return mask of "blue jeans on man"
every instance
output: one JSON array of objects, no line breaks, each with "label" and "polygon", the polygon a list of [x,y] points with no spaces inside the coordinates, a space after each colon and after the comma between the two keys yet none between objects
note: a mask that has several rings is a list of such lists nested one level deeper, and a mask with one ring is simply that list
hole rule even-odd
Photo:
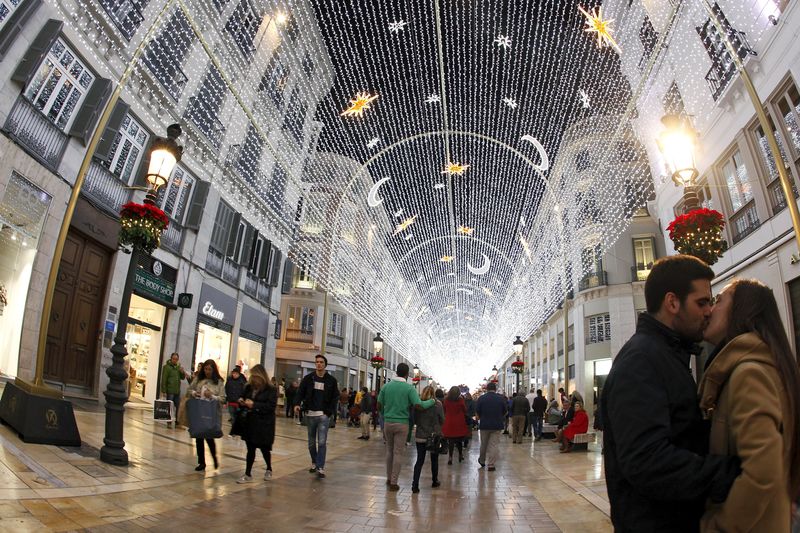
[{"label": "blue jeans on man", "polygon": [[531,412],[529,415],[531,421],[532,429],[533,436],[536,438],[540,438],[542,436],[543,424],[543,420],[542,416],[539,416]]},{"label": "blue jeans on man", "polygon": [[[181,394],[174,394],[166,393],[166,399],[173,402],[174,406],[174,412],[172,413],[174,417],[173,422],[176,422],[176,428],[177,426],[177,415],[181,399]],[[168,426],[173,423],[169,421]]]},{"label": "blue jeans on man", "polygon": [[324,469],[326,454],[326,450],[327,436],[330,423],[330,419],[327,415],[317,416],[309,416],[306,414],[308,437],[308,447],[312,463],[319,470]]}]

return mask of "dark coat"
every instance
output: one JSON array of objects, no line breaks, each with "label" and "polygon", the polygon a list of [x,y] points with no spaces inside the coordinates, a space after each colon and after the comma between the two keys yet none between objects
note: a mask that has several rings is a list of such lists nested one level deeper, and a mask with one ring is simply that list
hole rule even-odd
[{"label": "dark coat", "polygon": [[241,373],[238,379],[234,379],[231,377],[225,382],[225,394],[228,403],[235,403],[243,394],[247,384],[247,380]]},{"label": "dark coat", "polygon": [[[295,405],[300,405],[303,411],[314,410],[319,410],[329,417],[335,413],[339,395],[337,380],[330,374],[326,372],[322,378],[317,377],[315,372],[311,372],[302,379],[298,390],[295,396]],[[315,405],[315,381],[319,381],[323,383],[324,389],[319,402]]]},{"label": "dark coat", "polygon": [[706,497],[723,501],[738,470],[737,459],[707,455],[708,431],[702,419],[696,396],[696,387],[688,364],[695,345],[684,341],[672,330],[647,313],[642,313],[639,318],[636,333],[623,347],[615,359],[603,392],[600,409],[604,427],[604,448],[606,480],[611,509],[611,519],[617,532],[677,531],[686,532],[698,531]]},{"label": "dark coat", "polygon": [[531,408],[530,404],[527,398],[523,395],[519,394],[513,398],[511,402],[511,416],[527,416],[527,414]]},{"label": "dark coat", "polygon": [[243,439],[247,442],[258,447],[265,447],[270,451],[274,441],[275,435],[277,396],[277,388],[269,386],[263,388],[254,395],[251,386],[247,384],[242,397],[246,399],[252,399],[254,403],[252,409],[247,410],[246,420]]}]

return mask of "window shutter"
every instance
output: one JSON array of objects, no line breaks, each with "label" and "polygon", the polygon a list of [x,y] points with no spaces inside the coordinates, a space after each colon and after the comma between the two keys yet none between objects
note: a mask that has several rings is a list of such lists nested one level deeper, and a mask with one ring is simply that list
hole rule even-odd
[{"label": "window shutter", "polygon": [[[186,228],[191,229],[198,230],[201,222],[210,186],[208,182],[198,180],[194,187],[194,192],[190,207],[184,224]],[[149,158],[147,163],[149,164]]]},{"label": "window shutter", "polygon": [[257,268],[256,275],[259,279],[266,280],[270,263],[272,245],[269,240],[264,239],[262,242],[261,252],[258,265],[255,267]]},{"label": "window shutter", "polygon": [[281,266],[282,254],[280,250],[273,245],[272,262],[271,267],[271,271],[268,284],[273,287],[277,287],[279,282],[280,276],[280,270]]},{"label": "window shutter", "polygon": [[106,161],[113,156],[111,149],[114,140],[128,111],[130,106],[121,100],[118,100],[107,124],[94,155],[95,158]]},{"label": "window shutter", "polygon": [[40,64],[48,52],[60,33],[64,22],[50,18],[44,25],[37,36],[33,41],[12,75],[11,79],[22,84],[26,87],[35,74]]},{"label": "window shutter", "polygon": [[84,146],[88,145],[95,127],[104,108],[110,97],[112,90],[112,82],[104,78],[98,78],[94,82],[87,93],[83,103],[74,120],[69,132],[69,135],[76,137],[82,142]]},{"label": "window shutter", "polygon": [[228,237],[226,249],[226,256],[233,259],[236,252],[236,248],[238,233],[241,217],[240,213],[237,212],[232,215],[230,223],[228,227]]},{"label": "window shutter", "polygon": [[258,231],[254,229],[253,243],[249,254],[247,266],[249,271],[254,275],[256,275],[258,270],[258,266],[256,262],[258,258],[260,251],[263,246],[263,239],[260,239]]},{"label": "window shutter", "polygon": [[252,251],[255,239],[257,233],[254,227],[249,224],[250,223],[245,222],[246,225],[241,255],[238,261],[239,264],[245,266],[249,266],[252,255]]},{"label": "window shutter", "polygon": [[283,275],[281,294],[290,294],[291,290],[292,283],[293,277],[293,272],[294,266],[292,261],[287,258],[284,264]]},{"label": "window shutter", "polygon": [[1,62],[5,55],[28,20],[43,2],[42,0],[23,0],[22,4],[18,6],[7,22],[0,30],[0,60]]}]

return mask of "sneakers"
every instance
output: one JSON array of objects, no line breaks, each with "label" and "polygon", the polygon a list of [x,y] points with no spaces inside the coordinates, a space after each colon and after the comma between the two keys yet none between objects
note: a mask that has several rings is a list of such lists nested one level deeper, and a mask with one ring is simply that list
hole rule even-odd
[{"label": "sneakers", "polygon": [[272,478],[272,471],[270,470],[266,470],[264,476],[264,480],[267,481],[271,480]]},{"label": "sneakers", "polygon": [[325,478],[326,476],[325,472],[323,468],[318,468],[317,470],[317,474],[318,478]]},{"label": "sneakers", "polygon": [[366,440],[367,438],[368,437],[361,435],[363,436],[359,436],[358,439],[359,440]]},{"label": "sneakers", "polygon": [[398,484],[390,484],[388,488],[389,491],[391,491],[395,492],[400,490],[400,488]]},{"label": "sneakers", "polygon": [[488,471],[495,471],[495,466],[490,465],[489,467],[488,465]]},{"label": "sneakers", "polygon": [[478,462],[480,466],[480,468],[484,468],[486,466],[484,462],[479,461]]},{"label": "sneakers", "polygon": [[253,478],[251,475],[247,475],[245,474],[237,480],[238,485],[239,484],[244,484],[253,482]]},{"label": "sneakers", "polygon": [[316,465],[314,464],[312,464],[308,471],[308,472],[314,474],[312,473],[317,473],[318,470]]},{"label": "sneakers", "polygon": [[412,493],[416,494],[420,492],[420,491],[419,487],[412,486]]},{"label": "sneakers", "polygon": [[441,485],[440,482],[436,481],[433,481],[431,486],[433,487],[431,488],[437,488]]}]

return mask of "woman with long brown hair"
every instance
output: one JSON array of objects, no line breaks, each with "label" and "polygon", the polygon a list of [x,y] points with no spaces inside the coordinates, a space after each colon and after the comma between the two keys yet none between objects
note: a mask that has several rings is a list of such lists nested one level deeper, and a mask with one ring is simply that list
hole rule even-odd
[{"label": "woman with long brown hair", "polygon": [[[187,392],[187,395],[194,398],[201,398],[218,402],[218,410],[219,420],[222,420],[222,406],[225,402],[224,385],[224,380],[220,374],[216,363],[214,359],[209,359],[198,366],[198,372],[195,376]],[[202,471],[206,469],[205,454],[205,447],[204,442],[208,445],[213,461],[215,470],[218,468],[219,464],[216,452],[216,444],[214,438],[195,438],[198,466],[194,469],[197,471]]]},{"label": "woman with long brown hair", "polygon": [[[418,404],[415,409],[416,436],[415,440],[417,451],[417,459],[415,464],[412,485],[412,493],[419,493],[419,482],[426,454],[430,453],[432,488],[436,488],[440,486],[438,479],[438,460],[439,450],[437,445],[442,433],[442,427],[445,417],[441,402],[437,400],[433,408],[424,409]],[[435,392],[433,386],[429,385],[423,389],[420,398],[423,401],[435,398]],[[429,443],[433,445],[432,449],[427,448]]]},{"label": "woman with long brown hair", "polygon": [[448,465],[452,465],[454,447],[457,447],[459,454],[459,462],[463,462],[463,442],[469,432],[466,422],[466,407],[464,399],[460,396],[460,390],[457,386],[453,386],[449,390],[443,403],[444,407],[445,420],[442,429],[443,436],[448,440]]},{"label": "woman with long brown hair", "polygon": [[268,480],[272,479],[271,450],[275,435],[277,396],[277,389],[273,386],[265,369],[260,363],[251,368],[249,379],[242,396],[238,401],[243,411],[239,416],[244,418],[243,425],[243,438],[247,446],[246,465],[245,474],[236,482],[241,483],[248,483],[253,481],[251,473],[255,458],[256,450],[260,450],[266,463],[266,469],[263,480]]},{"label": "woman with long brown hair", "polygon": [[711,421],[710,454],[738,456],[741,461],[741,474],[736,478],[724,503],[708,505],[700,527],[705,531],[757,531],[786,532],[790,531],[792,503],[800,491],[800,447],[797,422],[800,405],[800,369],[783,327],[776,301],[771,289],[757,280],[737,280],[726,287],[717,297],[708,326],[705,331],[705,340],[717,346],[707,366],[699,389],[701,409]]}]

